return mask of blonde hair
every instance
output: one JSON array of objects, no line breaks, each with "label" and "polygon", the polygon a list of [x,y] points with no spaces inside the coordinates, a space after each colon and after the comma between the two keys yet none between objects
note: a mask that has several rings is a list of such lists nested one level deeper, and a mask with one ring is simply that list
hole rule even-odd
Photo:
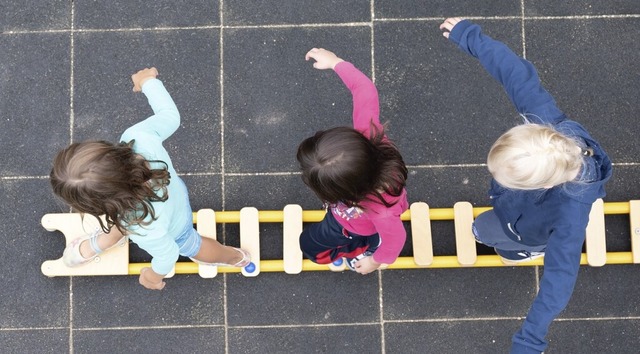
[{"label": "blonde hair", "polygon": [[498,138],[491,148],[487,160],[488,169],[498,183],[507,188],[527,190],[549,188],[575,179],[583,163],[583,157],[582,150],[574,140],[567,137],[549,126],[534,124],[522,124],[511,129]]}]

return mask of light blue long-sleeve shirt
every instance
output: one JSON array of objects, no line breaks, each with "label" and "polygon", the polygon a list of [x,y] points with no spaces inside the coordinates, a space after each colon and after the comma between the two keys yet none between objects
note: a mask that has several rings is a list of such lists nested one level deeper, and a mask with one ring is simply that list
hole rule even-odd
[{"label": "light blue long-sleeve shirt", "polygon": [[[135,141],[133,148],[134,152],[142,156],[151,163],[151,168],[161,168],[165,165],[152,161],[162,161],[166,164],[171,177],[170,183],[167,187],[168,199],[163,202],[151,202],[155,212],[156,219],[146,226],[134,226],[127,228],[130,240],[149,253],[153,258],[151,262],[153,270],[159,274],[166,274],[171,271],[179,255],[179,248],[175,240],[187,227],[192,226],[192,213],[188,200],[188,193],[184,184],[177,175],[167,151],[162,144],[164,140],[171,136],[178,128],[180,124],[180,115],[174,102],[160,80],[150,78],[142,87],[142,91],[146,96],[153,111],[154,115],[128,128],[122,135],[120,140],[126,142]],[[147,221],[152,220],[148,216]]]}]

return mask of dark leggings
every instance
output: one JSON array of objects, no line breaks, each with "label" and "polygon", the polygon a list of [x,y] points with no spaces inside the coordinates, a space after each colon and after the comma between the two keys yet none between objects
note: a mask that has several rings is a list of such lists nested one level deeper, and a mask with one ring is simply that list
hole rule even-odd
[{"label": "dark leggings", "polygon": [[327,211],[326,215],[322,221],[311,225],[304,229],[300,236],[300,247],[304,255],[312,261],[319,264],[328,264],[342,257],[350,258],[354,258],[369,249],[371,251],[379,245],[380,241],[378,233],[367,236],[359,235],[349,232],[338,223],[331,211]]}]

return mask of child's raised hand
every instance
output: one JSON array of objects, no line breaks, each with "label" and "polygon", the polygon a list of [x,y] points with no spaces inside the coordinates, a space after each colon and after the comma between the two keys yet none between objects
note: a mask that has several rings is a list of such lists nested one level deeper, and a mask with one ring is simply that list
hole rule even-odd
[{"label": "child's raised hand", "polygon": [[332,52],[322,48],[312,48],[305,56],[305,60],[313,59],[316,61],[313,65],[314,68],[322,70],[327,69],[333,69],[336,65],[344,60],[338,57]]},{"label": "child's raised hand", "polygon": [[139,71],[131,76],[131,79],[133,83],[133,92],[141,92],[142,87],[144,83],[148,80],[152,78],[156,78],[158,74],[157,68],[153,67],[151,68],[146,68]]},{"label": "child's raised hand", "polygon": [[445,38],[449,38],[450,33],[457,23],[458,23],[464,19],[460,18],[454,17],[456,18],[448,18],[438,27],[444,32],[442,33]]}]

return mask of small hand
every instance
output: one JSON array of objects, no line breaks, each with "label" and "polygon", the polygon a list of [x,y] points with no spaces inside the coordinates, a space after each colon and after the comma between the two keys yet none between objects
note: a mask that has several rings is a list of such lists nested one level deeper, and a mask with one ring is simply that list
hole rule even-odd
[{"label": "small hand", "polygon": [[367,274],[372,272],[380,267],[381,263],[376,262],[373,258],[372,256],[368,256],[361,259],[355,263],[355,271],[361,274]]},{"label": "small hand", "polygon": [[131,76],[131,79],[133,83],[133,92],[141,92],[142,87],[144,83],[148,80],[152,78],[156,78],[158,74],[157,68],[153,67],[151,68],[146,68],[139,71]]},{"label": "small hand", "polygon": [[314,68],[322,70],[327,69],[334,69],[336,65],[344,60],[338,57],[332,52],[322,48],[312,48],[305,56],[305,60],[313,59],[317,61],[313,65]]},{"label": "small hand", "polygon": [[143,267],[140,272],[139,283],[146,288],[152,290],[161,290],[165,287],[166,283],[162,279],[165,277],[156,273],[149,267]]},{"label": "small hand", "polygon": [[454,17],[456,18],[448,18],[438,27],[445,32],[442,33],[445,38],[449,38],[450,33],[455,26],[457,24],[464,19],[460,18]]}]

